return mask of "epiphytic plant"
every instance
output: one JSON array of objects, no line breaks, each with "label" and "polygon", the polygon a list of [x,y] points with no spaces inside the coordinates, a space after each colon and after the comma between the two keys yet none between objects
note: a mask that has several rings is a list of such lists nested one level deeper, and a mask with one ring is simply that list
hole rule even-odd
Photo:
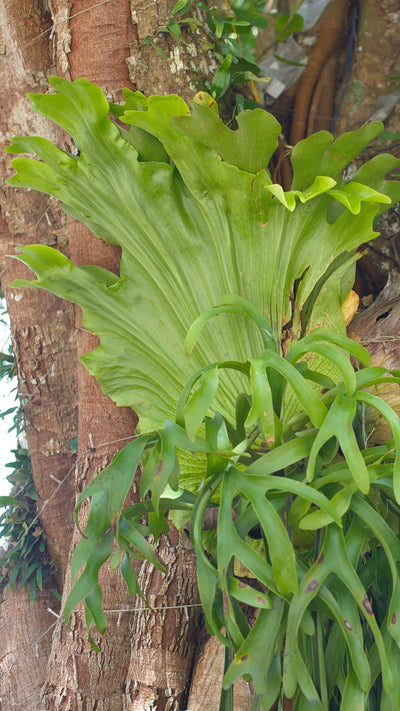
[{"label": "epiphytic plant", "polygon": [[[109,397],[138,411],[142,431],[79,496],[77,514],[84,498],[92,499],[88,522],[72,561],[74,584],[65,608],[67,618],[78,601],[85,599],[88,626],[106,627],[97,572],[106,559],[120,569],[131,593],[139,592],[132,558],[148,558],[158,569],[163,567],[147,537],[169,530],[164,512],[185,511],[191,522],[191,538],[197,555],[199,590],[209,630],[227,646],[227,665],[221,709],[232,709],[231,683],[242,673],[252,678],[255,690],[253,709],[269,710],[280,692],[293,699],[294,709],[320,709],[391,709],[399,693],[399,538],[385,520],[387,509],[397,521],[400,513],[400,420],[372,388],[398,379],[381,368],[369,368],[367,351],[346,337],[342,309],[352,285],[357,246],[376,236],[372,229],[374,217],[400,195],[399,184],[384,178],[399,162],[381,154],[363,166],[349,183],[342,180],[344,167],[382,130],[381,124],[369,124],[334,141],[325,131],[301,141],[292,152],[293,184],[288,193],[272,181],[267,165],[277,145],[280,124],[262,109],[238,115],[236,131],[223,125],[212,97],[197,94],[190,109],[178,96],[148,98],[126,90],[124,107],[110,106],[99,89],[83,79],[70,83],[54,77],[55,94],[31,97],[35,109],[60,124],[74,139],[80,155],[70,155],[41,138],[16,138],[8,151],[36,153],[40,160],[16,158],[10,184],[43,190],[61,199],[65,210],[89,226],[96,235],[122,247],[120,278],[98,267],[77,267],[55,250],[43,246],[23,247],[19,258],[35,270],[39,281],[15,283],[45,288],[82,306],[84,325],[99,336],[100,346],[82,359]],[[356,427],[365,407],[374,408],[390,423],[394,438],[387,446],[367,448],[357,440]],[[207,509],[218,507],[215,542],[205,546],[202,528]],[[124,503],[140,460],[143,465],[140,487],[141,501],[124,509]],[[243,603],[254,611],[244,616]]]}]

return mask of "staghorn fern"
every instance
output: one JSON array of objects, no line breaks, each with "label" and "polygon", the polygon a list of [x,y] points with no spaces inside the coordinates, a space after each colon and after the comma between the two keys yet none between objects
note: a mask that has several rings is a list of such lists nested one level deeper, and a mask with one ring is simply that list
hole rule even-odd
[{"label": "staghorn fern", "polygon": [[[106,627],[98,578],[99,568],[112,556],[132,594],[140,593],[131,558],[148,558],[159,570],[164,568],[146,537],[168,530],[164,512],[179,512],[191,520],[191,537],[197,556],[199,589],[208,629],[235,653],[226,670],[220,708],[232,711],[232,696],[226,691],[241,674],[251,675],[255,690],[252,710],[268,711],[281,692],[292,698],[294,710],[386,711],[396,707],[400,694],[400,541],[370,501],[383,501],[400,521],[400,419],[369,387],[397,380],[382,368],[368,368],[368,352],[345,336],[342,306],[351,288],[357,246],[377,235],[372,229],[375,216],[400,195],[399,185],[384,178],[399,162],[382,154],[363,166],[348,184],[341,179],[345,167],[381,130],[381,124],[370,124],[333,142],[331,134],[322,131],[297,144],[293,152],[294,185],[287,193],[272,182],[267,166],[276,146],[280,128],[272,116],[261,110],[239,114],[237,131],[223,126],[211,97],[198,93],[190,110],[178,96],[148,98],[126,90],[124,107],[109,105],[99,89],[82,78],[72,83],[52,78],[57,94],[31,97],[34,109],[54,120],[71,134],[80,150],[79,157],[67,154],[40,138],[16,138],[9,152],[34,152],[41,160],[17,158],[13,164],[18,173],[8,183],[42,190],[60,198],[66,211],[88,225],[94,234],[122,247],[120,278],[98,267],[77,267],[56,251],[42,246],[24,247],[19,258],[35,270],[39,281],[16,284],[43,287],[82,306],[85,325],[99,336],[100,346],[82,359],[109,397],[138,411],[145,433],[125,447],[78,498],[76,517],[85,498],[92,498],[88,524],[71,561],[74,583],[64,611],[67,620],[77,602],[85,600],[87,626]],[[374,408],[389,422],[394,440],[386,446],[360,450],[354,430],[358,402]],[[219,506],[215,548],[205,551],[202,527],[207,508]],[[141,502],[123,508],[139,461],[144,465],[140,485]],[[240,608],[243,603],[255,609],[255,623],[249,626]],[[257,547],[248,534],[258,525],[263,545]],[[356,373],[351,363],[350,354],[366,367]],[[241,580],[239,569],[256,581],[253,586]],[[125,129],[108,117],[111,112],[131,128]],[[182,451],[190,459],[181,470]],[[383,603],[379,585],[389,590]]]},{"label": "staghorn fern", "polygon": [[[260,109],[238,115],[238,131],[229,130],[218,117],[214,100],[201,93],[192,102],[193,115],[179,96],[149,97],[125,90],[125,107],[110,106],[98,87],[81,78],[71,83],[57,77],[50,80],[57,94],[31,95],[33,109],[61,125],[72,136],[81,153],[78,157],[59,150],[43,138],[17,138],[7,150],[14,153],[30,152],[42,159],[18,158],[12,162],[17,173],[8,184],[43,190],[60,199],[66,212],[80,219],[98,236],[122,248],[120,278],[98,267],[77,267],[56,251],[43,246],[23,247],[19,258],[35,270],[40,280],[28,284],[45,288],[82,306],[85,326],[100,338],[100,346],[82,359],[103,389],[118,405],[132,406],[139,415],[142,431],[161,426],[166,416],[171,416],[181,391],[191,374],[210,362],[256,356],[262,344],[256,330],[242,316],[226,314],[205,329],[189,362],[182,347],[189,327],[200,314],[222,303],[226,295],[242,296],[264,315],[279,351],[284,326],[295,339],[316,326],[345,332],[340,307],[352,286],[347,275],[354,265],[356,247],[377,235],[372,230],[373,218],[399,194],[398,185],[383,178],[398,163],[393,157],[381,155],[364,165],[350,183],[342,183],[342,170],[383,128],[375,122],[333,141],[330,133],[323,131],[298,144],[293,151],[294,187],[288,194],[272,182],[267,165],[277,145],[280,127],[275,118]],[[242,378],[229,374],[224,383],[217,403],[224,414],[233,413],[237,394],[243,387]],[[132,130],[122,129],[108,117],[113,110]]]}]

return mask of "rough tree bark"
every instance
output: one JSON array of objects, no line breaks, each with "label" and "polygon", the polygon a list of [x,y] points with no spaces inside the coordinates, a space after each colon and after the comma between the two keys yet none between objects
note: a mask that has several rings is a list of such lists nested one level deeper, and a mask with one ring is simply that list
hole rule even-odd
[{"label": "rough tree bark", "polygon": [[[58,587],[62,590],[72,532],[72,512],[74,503],[72,470],[75,455],[69,444],[76,433],[75,333],[72,307],[68,304],[62,304],[51,296],[32,292],[18,295],[8,287],[15,277],[28,275],[20,264],[5,255],[12,255],[18,245],[31,242],[56,245],[64,251],[67,245],[63,218],[57,205],[47,197],[5,190],[3,184],[0,194],[0,237],[1,285],[6,296],[12,324],[13,339],[18,365],[21,401],[27,426],[26,431],[32,462],[35,486],[40,496],[38,504],[41,523],[46,532],[49,549],[57,568],[56,578],[30,608],[28,595],[24,590],[2,596],[0,603],[0,655],[2,708],[34,710],[40,708],[39,693],[44,679],[51,638],[49,634],[39,637],[54,624],[54,617],[46,608],[58,611],[59,603],[49,590]],[[0,66],[1,146],[0,153],[1,173],[5,179],[11,172],[3,150],[7,136],[23,133],[41,133],[57,141],[57,131],[28,111],[27,91],[46,91],[46,75],[51,63],[51,49],[47,36],[42,35],[38,41],[30,42],[51,27],[50,14],[34,3],[27,9],[26,3],[9,0],[0,6]],[[62,487],[57,483],[64,480]]]}]

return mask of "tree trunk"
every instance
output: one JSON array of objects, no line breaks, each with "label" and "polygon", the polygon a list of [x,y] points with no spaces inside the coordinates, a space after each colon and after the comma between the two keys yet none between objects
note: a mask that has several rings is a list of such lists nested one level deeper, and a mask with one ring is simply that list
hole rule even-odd
[{"label": "tree trunk", "polygon": [[43,683],[46,666],[46,660],[51,650],[51,636],[57,619],[47,610],[54,608],[55,598],[49,591],[37,592],[34,603],[29,602],[29,593],[22,588],[15,591],[2,596],[0,602],[1,678],[1,685],[0,708],[4,711],[42,711],[43,707],[40,703],[40,694]]},{"label": "tree trunk", "polygon": [[[216,638],[203,635],[196,653],[196,662],[190,689],[187,711],[213,711],[219,708],[219,700],[224,668],[224,647]],[[235,710],[246,711],[250,710],[253,694],[252,685],[241,678],[233,685],[234,705]]]},{"label": "tree trunk", "polygon": [[165,576],[145,562],[137,578],[149,604],[153,609],[134,616],[131,631],[131,656],[128,676],[131,692],[126,711],[140,711],[144,708],[149,709],[166,709],[166,711],[179,711],[186,708],[187,692],[192,670],[194,653],[200,621],[200,608],[196,582],[196,562],[192,547],[185,534],[172,529],[168,537],[162,537],[158,551],[167,568]]},{"label": "tree trunk", "polygon": [[[3,186],[0,195],[0,245],[1,285],[7,299],[19,376],[19,389],[32,465],[34,484],[40,496],[38,511],[41,523],[46,533],[49,552],[56,565],[56,579],[49,582],[42,594],[38,592],[32,607],[25,591],[2,593],[0,612],[0,648],[1,692],[3,708],[19,711],[40,708],[40,689],[44,682],[54,616],[47,611],[49,607],[57,612],[60,605],[50,590],[58,587],[62,590],[73,527],[73,467],[75,454],[69,443],[77,433],[75,359],[75,332],[71,305],[36,291],[24,292],[10,289],[9,284],[16,278],[28,275],[22,265],[7,256],[14,254],[18,245],[39,242],[66,249],[67,243],[63,217],[56,203],[43,195],[7,190]],[[27,5],[21,1],[7,0],[0,5],[0,102],[2,118],[0,145],[1,174],[6,177],[11,174],[10,163],[3,150],[8,136],[24,133],[36,133],[57,140],[58,131],[28,110],[27,91],[46,91],[46,78],[51,62],[51,49],[46,32],[51,27],[50,16],[37,1]]]}]

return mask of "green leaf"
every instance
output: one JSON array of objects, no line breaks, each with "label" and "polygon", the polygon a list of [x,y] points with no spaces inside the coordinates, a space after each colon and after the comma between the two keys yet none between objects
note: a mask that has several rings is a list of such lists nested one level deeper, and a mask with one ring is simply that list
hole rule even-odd
[{"label": "green leaf", "polygon": [[117,542],[123,545],[127,542],[130,544],[130,549],[134,556],[140,559],[146,559],[159,570],[165,572],[165,567],[159,558],[154,548],[141,533],[138,527],[131,521],[122,516],[119,520],[116,536]]},{"label": "green leaf", "polygon": [[300,437],[296,437],[290,441],[285,443],[263,455],[246,469],[246,476],[262,477],[273,474],[301,461],[305,458],[309,456],[311,448],[316,436],[315,433],[307,433]]},{"label": "green leaf", "polygon": [[271,600],[268,595],[255,589],[245,582],[232,577],[228,578],[228,591],[231,596],[243,603],[257,608],[266,609],[271,608]]},{"label": "green leaf", "polygon": [[153,447],[149,451],[145,452],[145,456],[143,456],[142,467],[142,471],[140,479],[139,489],[140,497],[144,500],[153,483],[157,470],[162,467],[162,462],[160,462],[161,442],[158,438]]},{"label": "green leaf", "polygon": [[357,359],[363,366],[368,366],[370,359],[370,355],[366,349],[360,344],[349,338],[341,334],[320,331],[316,333],[311,333],[304,337],[292,346],[286,357],[289,362],[294,363],[303,355],[309,352],[313,352],[313,346],[322,343],[330,343],[346,351]]},{"label": "green leaf", "polygon": [[313,348],[313,353],[321,356],[335,366],[335,367],[342,376],[344,386],[347,396],[351,397],[354,393],[356,388],[356,375],[347,353],[344,353],[336,348],[327,343],[318,343]]},{"label": "green leaf", "polygon": [[313,425],[319,427],[321,426],[327,414],[327,408],[312,388],[299,372],[291,363],[271,352],[265,351],[262,357],[265,364],[279,373],[286,379],[301,405],[306,411]]},{"label": "green leaf", "polygon": [[[210,90],[212,97],[216,100],[222,97],[228,89],[230,82],[231,74],[230,70],[232,62],[232,54],[228,53],[214,75]],[[224,30],[224,23],[220,23],[216,20],[216,33],[217,37],[221,37]]]},{"label": "green leaf", "polygon": [[173,15],[179,12],[184,8],[186,13],[190,8],[191,6],[191,0],[178,0],[173,7],[171,11],[172,16]]},{"label": "green leaf", "polygon": [[384,637],[388,650],[388,663],[392,672],[393,670],[394,684],[393,689],[389,692],[383,690],[382,693],[380,711],[390,711],[394,708],[397,708],[400,702],[400,684],[399,680],[400,662],[400,655],[398,645],[388,638],[388,634],[384,632]]},{"label": "green leaf", "polygon": [[[386,668],[387,662],[382,637],[364,589],[347,555],[342,532],[333,524],[327,527],[324,546],[318,559],[304,576],[301,582],[298,594],[294,597],[290,607],[288,620],[284,667],[284,687],[287,695],[292,696],[298,683],[309,701],[314,697],[315,689],[298,647],[298,636],[301,620],[305,610],[318,593],[330,573],[334,573],[341,580],[370,626],[378,646],[385,687],[390,688],[392,680],[390,670]],[[322,591],[323,599],[333,612],[344,636],[358,680],[364,691],[368,690],[370,682],[370,671],[368,661],[362,649],[362,641],[356,633],[351,624],[345,625],[346,617],[332,595],[324,587]]]},{"label": "green leaf", "polygon": [[216,396],[218,387],[218,369],[215,367],[206,371],[199,377],[198,386],[191,398],[186,404],[184,411],[184,417],[186,429],[190,440],[194,441],[197,431]]},{"label": "green leaf", "polygon": [[[342,524],[340,515],[333,504],[320,492],[309,485],[289,478],[275,477],[266,476],[261,485],[265,492],[275,490],[289,492],[307,501],[316,505],[325,511],[330,516],[340,528]],[[250,466],[244,475],[243,473],[241,477],[247,477],[249,472]],[[272,454],[278,450],[274,450],[270,453]],[[246,483],[246,491],[248,485]]]},{"label": "green leaf", "polygon": [[180,439],[177,435],[177,430],[166,421],[165,429],[160,434],[161,447],[160,458],[161,456],[160,465],[157,469],[151,486],[152,492],[152,499],[156,513],[159,513],[159,501],[168,482],[172,489],[177,491],[179,483],[179,465],[176,450]]},{"label": "green leaf", "polygon": [[290,60],[276,52],[274,52],[273,55],[274,59],[278,60],[278,62],[281,62],[286,65],[290,66],[303,67],[305,66],[305,62],[304,60],[300,61]]},{"label": "green leaf", "polygon": [[400,138],[400,133],[394,133],[388,130],[384,130],[379,134],[379,138],[383,141],[398,141]]},{"label": "green leaf", "polygon": [[274,664],[280,641],[280,628],[284,611],[284,605],[282,600],[274,597],[273,610],[261,610],[253,626],[245,640],[238,650],[232,663],[224,675],[223,684],[225,688],[236,681],[239,677],[245,674],[250,674],[254,683],[256,694],[262,694],[266,709],[269,702],[273,703],[279,690],[280,682],[280,674],[278,685],[276,681],[270,688],[272,672],[271,666]]},{"label": "green leaf", "polygon": [[134,571],[129,557],[128,553],[125,552],[122,559],[121,566],[121,573],[125,581],[130,595],[138,595],[142,598],[142,594]]},{"label": "green leaf", "polygon": [[258,27],[264,29],[268,26],[268,19],[259,9],[254,6],[251,6],[247,8],[240,6],[236,5],[235,10],[235,15],[240,19],[247,22],[249,24],[254,27]]},{"label": "green leaf", "polygon": [[[284,596],[297,591],[297,581],[294,550],[285,527],[280,516],[265,495],[264,481],[242,477],[237,470],[234,477],[235,485],[244,492],[251,503],[256,514],[268,543],[269,555],[271,562],[274,577],[278,591]],[[224,493],[224,481],[221,493],[221,499]],[[246,566],[246,560],[242,561]]]},{"label": "green leaf", "polygon": [[265,348],[277,351],[277,346],[272,334],[272,327],[266,318],[249,302],[245,299],[237,295],[226,295],[221,305],[208,310],[199,316],[191,326],[187,334],[185,341],[185,352],[189,357],[192,353],[196,342],[202,329],[208,320],[223,313],[237,313],[245,316],[257,326]]},{"label": "green leaf", "polygon": [[296,13],[292,14],[284,13],[279,15],[276,19],[275,24],[277,35],[277,39],[280,43],[289,36],[294,33],[302,31],[304,21],[302,15]]},{"label": "green leaf", "polygon": [[340,188],[330,189],[329,194],[334,197],[354,214],[359,214],[361,209],[361,201],[376,203],[387,204],[391,204],[391,200],[389,196],[381,194],[365,185],[353,181],[342,185]]},{"label": "green leaf", "polygon": [[71,573],[72,579],[75,579],[82,566],[85,565],[93,554],[99,541],[110,531],[111,521],[108,515],[108,496],[106,491],[96,492],[91,502],[88,519],[85,529],[85,534],[80,538],[72,556],[71,567]]},{"label": "green leaf", "polygon": [[[260,77],[256,74],[248,70],[249,71],[240,71],[232,73],[232,85],[241,85],[251,81],[258,82],[262,84],[267,84],[272,80],[268,77]],[[250,107],[246,107],[246,109]]]},{"label": "green leaf", "polygon": [[392,580],[392,592],[388,608],[387,625],[389,632],[398,645],[400,641],[400,582],[396,564],[400,559],[400,541],[380,515],[365,501],[358,495],[353,498],[351,506],[352,510],[365,522],[366,522],[382,546],[389,564]]},{"label": "green leaf", "polygon": [[16,505],[18,504],[18,502],[14,497],[8,496],[0,496],[0,507],[6,507]]},{"label": "green leaf", "polygon": [[[104,613],[102,609],[102,592],[100,586],[96,585],[90,594],[85,599],[86,608],[90,615],[90,619],[96,626],[101,634],[103,634],[107,626],[107,621]],[[90,631],[90,624],[87,625]]]},{"label": "green leaf", "polygon": [[69,446],[76,452],[78,452],[78,439],[79,438],[75,437],[69,442]]},{"label": "green leaf", "polygon": [[[148,523],[150,531],[156,542],[157,542],[162,532],[163,534],[168,535],[170,528],[169,524],[165,517],[164,513],[161,511],[155,511],[148,514]],[[187,513],[186,515],[186,521],[183,523],[186,523],[187,519]]]},{"label": "green leaf", "polygon": [[367,404],[379,412],[388,422],[392,430],[396,448],[396,455],[393,467],[393,486],[395,498],[399,504],[400,502],[400,419],[393,409],[381,398],[371,393],[363,392],[356,392],[356,399]]},{"label": "green leaf", "polygon": [[260,109],[242,111],[237,118],[238,129],[233,130],[221,122],[219,115],[213,109],[209,101],[210,97],[203,92],[199,92],[191,103],[193,112],[192,116],[184,116],[172,119],[172,125],[185,135],[194,138],[218,153],[224,161],[237,166],[239,169],[254,173],[267,168],[269,162],[278,145],[278,140],[280,132],[280,125],[272,115]]},{"label": "green leaf", "polygon": [[273,446],[275,439],[275,427],[273,403],[271,387],[268,378],[264,360],[261,358],[250,362],[250,375],[252,395],[252,404],[245,423],[245,426],[249,427],[258,426],[266,441],[269,446]]},{"label": "green leaf", "polygon": [[103,536],[91,549],[85,569],[73,586],[66,601],[64,609],[64,618],[68,621],[74,609],[82,599],[87,598],[94,590],[98,584],[98,572],[101,566],[111,556],[113,544],[114,535],[111,530],[107,535]]},{"label": "green leaf", "polygon": [[107,495],[107,512],[106,519],[111,523],[115,516],[121,512],[125,500],[134,478],[139,461],[145,446],[148,441],[149,437],[143,436],[135,439],[118,452],[114,457],[111,464],[102,471],[82,492],[78,497],[75,512],[75,519],[77,523],[77,516],[83,501],[89,497],[101,493]]},{"label": "green leaf", "polygon": [[292,162],[294,173],[292,189],[297,190],[305,190],[313,181],[317,175],[328,176],[341,183],[342,172],[351,161],[372,141],[378,136],[384,126],[378,122],[372,122],[366,124],[356,131],[346,133],[335,140],[329,131],[320,131],[297,143],[293,150],[292,157]]},{"label": "green leaf", "polygon": [[267,191],[281,204],[288,210],[292,213],[295,209],[296,205],[295,194],[293,191],[285,192],[280,184],[273,184],[265,183],[263,187]]},{"label": "green leaf", "polygon": [[40,561],[35,561],[23,570],[23,573],[19,581],[20,586],[21,585],[25,585],[26,583],[34,572],[39,568],[41,564]]},{"label": "green leaf", "polygon": [[222,620],[222,616],[216,602],[216,591],[218,576],[218,571],[204,551],[202,537],[202,529],[205,512],[210,503],[211,498],[221,483],[222,473],[218,472],[213,476],[208,484],[200,493],[195,504],[190,521],[190,536],[196,556],[197,568],[197,580],[200,598],[206,621],[207,629],[219,639],[223,643],[225,643],[225,637],[221,632]]},{"label": "green leaf", "polygon": [[348,397],[340,392],[337,396],[328,413],[313,443],[311,450],[307,468],[307,481],[313,481],[317,458],[320,448],[332,437],[337,437],[344,456],[349,467],[355,482],[360,490],[364,493],[368,493],[370,484],[369,474],[366,465],[359,449],[353,428],[353,423],[356,413],[356,400]]},{"label": "green leaf", "polygon": [[117,568],[121,563],[123,552],[119,547],[118,549],[116,549],[112,557],[110,562],[110,566],[112,570],[116,570]]},{"label": "green leaf", "polygon": [[42,567],[40,566],[39,565],[36,571],[36,583],[40,591],[41,590],[42,592],[43,588],[43,584]]},{"label": "green leaf", "polygon": [[173,18],[168,22],[166,27],[167,31],[171,33],[172,35],[176,37],[180,37],[182,33],[181,30],[180,26],[176,19]]},{"label": "green leaf", "polygon": [[[321,529],[333,522],[333,518],[326,511],[320,510],[306,515],[300,520],[299,525],[300,529],[305,530],[316,530]],[[330,503],[334,507],[337,512],[338,516],[343,517],[349,508],[351,501],[353,495],[358,487],[354,484],[345,487],[331,498]],[[295,515],[293,511],[292,521]]]},{"label": "green leaf", "polygon": [[33,603],[35,598],[36,582],[35,578],[33,578],[30,583],[29,588],[30,604],[32,604]]},{"label": "green leaf", "polygon": [[229,439],[226,423],[220,414],[216,413],[213,418],[205,418],[205,436],[210,450],[207,454],[207,477],[212,476],[218,472],[224,471],[228,464],[228,458],[233,455],[233,451]]}]

